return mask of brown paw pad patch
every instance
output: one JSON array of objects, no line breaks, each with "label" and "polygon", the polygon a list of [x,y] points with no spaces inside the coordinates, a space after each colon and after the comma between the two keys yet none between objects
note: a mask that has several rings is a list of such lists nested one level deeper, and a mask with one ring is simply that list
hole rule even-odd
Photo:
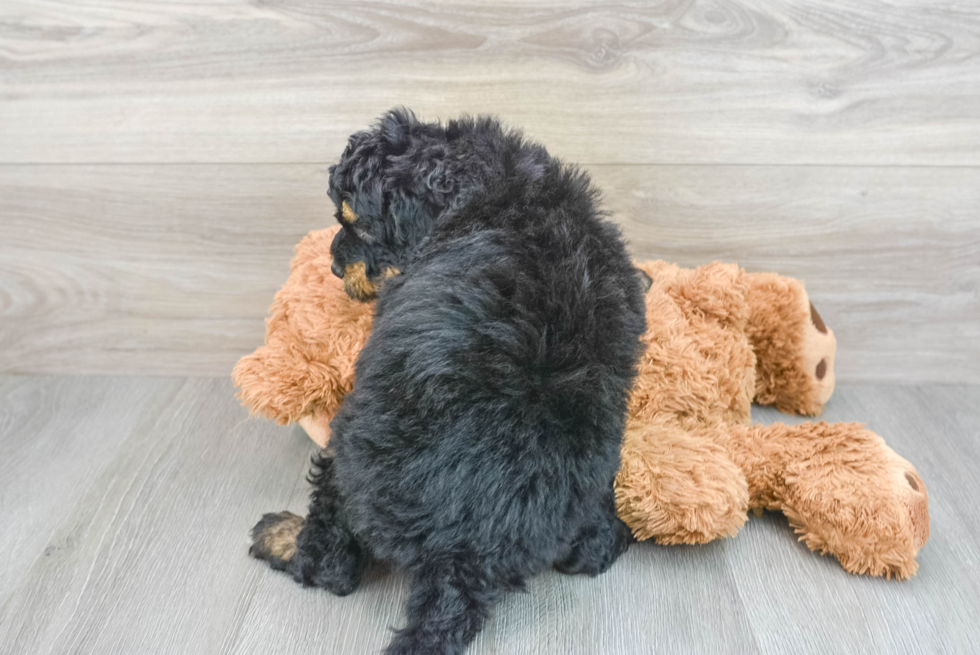
[{"label": "brown paw pad patch", "polygon": [[815,376],[818,381],[823,380],[826,374],[827,370],[827,364],[826,359],[821,359],[817,365],[815,371]]},{"label": "brown paw pad patch", "polygon": [[251,534],[253,543],[249,551],[252,556],[269,561],[276,560],[287,562],[292,558],[296,551],[296,540],[303,523],[303,518],[287,511],[276,514],[265,514],[259,522],[253,527]]},{"label": "brown paw pad patch", "polygon": [[810,301],[809,307],[811,320],[814,326],[820,333],[824,334],[828,333],[827,327],[812,303]]}]

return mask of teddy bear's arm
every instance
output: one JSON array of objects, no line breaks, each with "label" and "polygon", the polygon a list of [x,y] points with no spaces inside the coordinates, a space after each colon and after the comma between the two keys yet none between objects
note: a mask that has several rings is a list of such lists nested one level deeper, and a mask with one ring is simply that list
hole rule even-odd
[{"label": "teddy bear's arm", "polygon": [[749,499],[747,483],[742,473],[719,444],[717,436],[706,432],[691,432],[672,422],[631,420],[627,427],[622,448],[622,464],[615,483],[618,516],[630,527],[637,540],[653,539],[662,544],[684,544],[705,543],[720,537],[733,536],[745,522]]},{"label": "teddy bear's arm", "polygon": [[774,405],[782,412],[812,416],[820,413],[833,392],[835,383],[834,367],[836,340],[833,331],[827,327],[811,302],[801,281],[769,273],[753,273],[744,275],[749,283],[746,299],[749,305],[749,315],[746,332],[756,356],[756,403]]}]

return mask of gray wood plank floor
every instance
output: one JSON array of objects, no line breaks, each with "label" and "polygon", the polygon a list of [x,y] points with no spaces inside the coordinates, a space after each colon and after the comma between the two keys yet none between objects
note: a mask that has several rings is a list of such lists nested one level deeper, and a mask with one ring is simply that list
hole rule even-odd
[{"label": "gray wood plank floor", "polygon": [[[303,479],[313,446],[299,431],[245,418],[227,379],[179,378],[3,376],[0,385],[0,654],[89,653],[245,654],[377,652],[386,641],[388,628],[399,625],[408,586],[397,571],[374,570],[359,591],[345,599],[301,587],[246,556],[246,532],[262,512],[287,508],[303,513],[307,488]],[[472,648],[472,653],[980,653],[980,512],[976,502],[980,495],[980,386],[839,386],[824,419],[864,421],[918,467],[931,492],[932,537],[920,555],[920,573],[907,583],[857,577],[799,544],[778,513],[751,520],[738,537],[699,547],[634,546],[608,573],[593,580],[547,573],[530,583],[530,593],[510,596],[500,605]],[[760,408],[755,417],[764,423],[789,418]]]}]

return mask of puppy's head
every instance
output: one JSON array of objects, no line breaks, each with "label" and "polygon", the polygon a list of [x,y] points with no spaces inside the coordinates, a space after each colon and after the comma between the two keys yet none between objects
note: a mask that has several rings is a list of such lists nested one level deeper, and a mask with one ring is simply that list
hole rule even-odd
[{"label": "puppy's head", "polygon": [[346,292],[352,298],[363,301],[374,298],[385,280],[404,271],[411,261],[418,246],[429,232],[435,217],[448,203],[454,185],[448,182],[444,164],[448,148],[445,130],[440,124],[419,122],[409,110],[397,109],[386,113],[373,128],[352,135],[339,163],[329,169],[329,194],[336,206],[336,217],[342,228],[332,242],[333,273],[343,279]]}]

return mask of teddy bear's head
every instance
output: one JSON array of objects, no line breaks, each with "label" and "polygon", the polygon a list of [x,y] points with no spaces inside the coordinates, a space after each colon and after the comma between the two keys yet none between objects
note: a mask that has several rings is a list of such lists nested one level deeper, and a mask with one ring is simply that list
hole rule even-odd
[{"label": "teddy bear's head", "polygon": [[254,412],[283,424],[300,421],[319,444],[324,446],[329,435],[329,420],[353,385],[356,357],[369,336],[373,315],[374,303],[352,302],[344,290],[342,281],[332,274],[330,246],[339,228],[313,231],[298,244],[288,280],[275,296],[266,325],[265,345],[240,360],[233,371],[233,381],[240,390],[238,398]]}]

